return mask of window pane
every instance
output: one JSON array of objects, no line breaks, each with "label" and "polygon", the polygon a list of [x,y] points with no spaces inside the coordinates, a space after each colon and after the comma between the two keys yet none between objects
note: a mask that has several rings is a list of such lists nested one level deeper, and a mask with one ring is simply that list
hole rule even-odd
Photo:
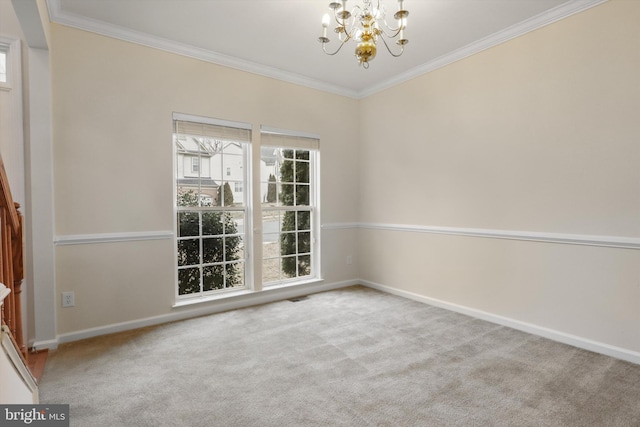
[{"label": "window pane", "polygon": [[226,287],[229,288],[233,287],[244,286],[244,263],[241,262],[239,263],[226,264]]},{"label": "window pane", "polygon": [[279,234],[263,234],[263,258],[269,258],[276,257],[280,256],[280,243]]},{"label": "window pane", "polygon": [[231,237],[225,237],[225,261],[236,261],[244,258],[244,247],[242,239],[240,236],[235,236]]},{"label": "window pane", "polygon": [[299,183],[309,183],[309,163],[307,162],[296,162],[296,182]]},{"label": "window pane", "polygon": [[274,206],[277,200],[277,185],[275,175],[270,173],[267,180],[261,182],[261,198],[263,205]]},{"label": "window pane", "polygon": [[213,238],[207,238],[203,239],[203,264],[215,263],[219,263],[224,262],[223,255],[224,254],[223,247],[224,241],[222,237],[217,237]]},{"label": "window pane", "polygon": [[277,197],[277,188],[276,186],[277,178],[280,174],[280,150],[273,147],[261,147],[261,159],[260,174],[261,188],[260,190],[261,200],[263,204],[271,204],[272,206],[276,203]]},{"label": "window pane", "polygon": [[193,265],[198,265],[200,262],[200,256],[199,239],[184,239],[182,240],[178,240],[177,253],[178,251],[178,266]]},{"label": "window pane", "polygon": [[178,212],[178,237],[195,236],[199,235],[199,216],[198,212]]},{"label": "window pane", "polygon": [[221,235],[224,233],[223,224],[221,221],[222,212],[202,212],[202,235]]},{"label": "window pane", "polygon": [[281,231],[295,231],[296,229],[296,222],[295,224],[296,216],[296,212],[292,211],[287,211],[285,212],[284,212],[281,218],[282,218],[281,225]]},{"label": "window pane", "polygon": [[229,256],[227,257],[227,261],[245,260],[245,247],[244,242],[240,236],[231,237],[226,239],[231,241],[226,243],[227,247],[233,248],[229,251]]},{"label": "window pane", "polygon": [[297,206],[301,206],[301,205],[305,206],[309,205],[309,185],[303,184],[299,185],[296,185],[296,204]]},{"label": "window pane", "polygon": [[296,233],[283,233],[281,236],[281,255],[290,255],[295,254],[297,250]]},{"label": "window pane", "polygon": [[224,270],[222,265],[211,266],[203,267],[203,291],[209,291],[224,288]]},{"label": "window pane", "polygon": [[280,188],[279,199],[279,205],[284,206],[294,206],[294,184],[286,184],[282,183]]},{"label": "window pane", "polygon": [[[234,194],[232,185],[234,184],[228,181],[224,181],[218,188],[216,200],[217,200],[216,205],[219,206],[231,207],[236,205],[235,195]],[[240,199],[239,205],[242,205],[242,199]],[[240,197],[242,197],[242,193],[240,193]]]},{"label": "window pane", "polygon": [[233,212],[229,213],[231,222],[235,228],[235,230],[226,230],[224,234],[244,234],[245,230],[244,221],[244,212],[237,211],[239,212]]},{"label": "window pane", "polygon": [[187,268],[183,269],[178,269],[178,291],[179,295],[182,295],[201,292],[199,287],[200,279],[200,272],[199,268]]},{"label": "window pane", "polygon": [[298,276],[307,276],[311,274],[311,259],[310,255],[304,255],[298,257]]},{"label": "window pane", "polygon": [[309,160],[309,153],[311,153],[307,150],[296,150],[296,159]]},{"label": "window pane", "polygon": [[[179,179],[177,190],[177,196],[176,205],[183,207],[195,207],[199,206],[198,195],[200,193],[199,188],[199,184],[197,180],[193,180]],[[192,181],[190,184],[185,181]]]},{"label": "window pane", "polygon": [[311,212],[309,211],[301,211],[297,212],[297,230],[309,230],[311,229],[310,224]]},{"label": "window pane", "polygon": [[309,232],[300,232],[302,233],[298,233],[298,253],[302,254],[305,253],[310,253],[311,251],[311,233]]},{"label": "window pane", "polygon": [[293,166],[294,162],[291,160],[283,160],[282,163],[280,170],[280,181],[283,182],[294,182],[294,176],[293,172],[294,172]]},{"label": "window pane", "polygon": [[282,273],[283,277],[288,278],[293,278],[297,276],[296,256],[291,256],[287,257],[282,257]]},{"label": "window pane", "polygon": [[238,225],[237,221],[240,217],[234,216],[233,212],[224,212],[221,218],[223,222],[223,230],[225,235],[234,234],[238,234]]},{"label": "window pane", "polygon": [[[223,177],[223,168],[222,164],[223,160],[223,156],[220,151],[216,151],[209,159],[209,173],[207,176],[218,183],[222,181]],[[221,147],[218,148],[221,149]]]},{"label": "window pane", "polygon": [[231,191],[231,197],[228,199],[232,202],[231,206],[242,206],[244,202],[244,189],[242,181],[228,181],[228,185],[224,187]]}]

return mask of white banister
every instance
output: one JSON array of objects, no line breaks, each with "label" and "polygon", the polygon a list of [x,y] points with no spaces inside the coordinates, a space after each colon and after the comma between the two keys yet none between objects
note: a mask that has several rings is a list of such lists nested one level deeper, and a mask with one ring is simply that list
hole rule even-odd
[{"label": "white banister", "polygon": [[23,359],[12,338],[8,326],[4,325],[0,329],[0,376],[2,380],[0,383],[0,404],[39,404],[39,399],[37,383]]}]

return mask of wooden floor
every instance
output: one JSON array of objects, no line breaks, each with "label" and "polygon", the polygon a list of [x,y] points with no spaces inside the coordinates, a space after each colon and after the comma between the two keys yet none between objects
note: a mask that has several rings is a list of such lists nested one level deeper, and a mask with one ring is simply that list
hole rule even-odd
[{"label": "wooden floor", "polygon": [[29,353],[28,358],[28,362],[29,368],[32,374],[38,383],[39,383],[43,373],[46,361],[48,354],[48,348],[40,351]]}]

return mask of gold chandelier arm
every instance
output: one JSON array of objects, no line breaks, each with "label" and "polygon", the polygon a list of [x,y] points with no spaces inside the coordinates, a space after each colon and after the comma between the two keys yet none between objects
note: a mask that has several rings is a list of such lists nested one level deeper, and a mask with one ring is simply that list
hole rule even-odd
[{"label": "gold chandelier arm", "polygon": [[402,29],[402,27],[400,27],[396,29],[394,29],[387,27],[387,29],[385,29],[394,33],[390,34],[383,28],[378,28],[378,32],[380,33],[381,37],[383,36],[390,39],[393,39],[399,35]]},{"label": "gold chandelier arm", "polygon": [[327,42],[322,42],[322,40],[320,40],[322,43],[322,48],[324,53],[331,56],[336,55],[342,48],[350,38],[351,37],[347,37],[345,40],[341,41],[341,42],[337,49],[333,52],[329,52],[326,50],[326,46]]},{"label": "gold chandelier arm", "polygon": [[378,39],[382,40],[388,52],[394,57],[398,57],[402,55],[404,50],[404,44],[406,44],[407,40],[405,43],[401,44],[400,45],[400,52],[396,54],[391,50],[385,39],[385,37],[381,37]]}]

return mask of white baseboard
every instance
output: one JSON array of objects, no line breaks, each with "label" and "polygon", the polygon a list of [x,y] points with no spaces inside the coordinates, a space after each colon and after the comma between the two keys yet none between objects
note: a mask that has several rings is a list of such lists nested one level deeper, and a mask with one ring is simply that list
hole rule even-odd
[{"label": "white baseboard", "polygon": [[358,280],[350,280],[341,282],[327,283],[318,282],[310,284],[269,289],[258,292],[234,296],[205,303],[180,307],[178,311],[172,313],[81,330],[58,335],[56,340],[40,341],[34,342],[32,346],[39,350],[46,348],[54,350],[59,344],[145,327],[212,314],[242,308],[278,301],[310,294],[332,290],[359,284]]},{"label": "white baseboard", "polygon": [[81,330],[63,334],[57,336],[56,340],[38,341],[34,342],[32,346],[38,350],[47,349],[56,349],[59,344],[149,326],[155,325],[267,303],[345,287],[360,284],[381,291],[456,312],[573,346],[623,360],[640,365],[640,353],[532,324],[505,317],[479,310],[379,284],[371,281],[359,279],[339,282],[314,284],[309,286],[289,287],[263,291],[252,294],[245,294],[240,297],[224,299],[202,306],[194,306],[190,309],[185,309],[178,312]]},{"label": "white baseboard", "polygon": [[58,345],[58,338],[51,340],[33,340],[29,342],[29,346],[30,350],[37,351],[39,351],[45,349],[53,350],[57,349]]},{"label": "white baseboard", "polygon": [[358,283],[371,288],[441,308],[456,312],[535,335],[576,347],[616,358],[640,365],[640,353],[630,350],[599,342],[532,324],[501,316],[476,309],[440,300],[420,295],[415,293],[394,288],[365,280],[359,280]]}]

